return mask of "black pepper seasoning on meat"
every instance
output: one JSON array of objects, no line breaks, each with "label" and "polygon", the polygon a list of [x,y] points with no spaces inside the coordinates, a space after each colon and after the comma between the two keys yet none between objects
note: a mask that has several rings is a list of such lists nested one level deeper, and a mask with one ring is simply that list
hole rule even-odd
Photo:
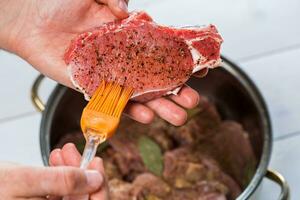
[{"label": "black pepper seasoning on meat", "polygon": [[184,48],[179,48],[179,54],[182,58],[183,56],[184,58],[185,54]]}]

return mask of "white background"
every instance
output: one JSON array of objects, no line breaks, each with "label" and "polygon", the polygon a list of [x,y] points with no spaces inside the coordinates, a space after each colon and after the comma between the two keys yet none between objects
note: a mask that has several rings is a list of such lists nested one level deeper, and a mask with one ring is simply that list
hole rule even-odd
[{"label": "white background", "polygon": [[[300,1],[294,0],[195,0],[131,0],[130,9],[147,10],[157,22],[169,25],[189,25],[196,24],[200,25],[212,23],[217,25],[225,40],[222,53],[240,65],[250,76],[258,86],[266,100],[272,119],[274,134],[274,147],[270,167],[282,173],[291,186],[293,200],[300,199],[300,158],[300,64]],[[1,70],[0,87],[1,98],[0,103],[0,161],[11,161],[31,165],[42,165],[38,136],[41,114],[35,110],[30,101],[30,89],[34,79],[38,74],[31,66],[21,59],[11,54],[0,50],[0,66]],[[280,188],[268,181],[265,182],[259,199],[276,199]],[[55,85],[53,81],[47,80],[40,91],[45,101]]]}]

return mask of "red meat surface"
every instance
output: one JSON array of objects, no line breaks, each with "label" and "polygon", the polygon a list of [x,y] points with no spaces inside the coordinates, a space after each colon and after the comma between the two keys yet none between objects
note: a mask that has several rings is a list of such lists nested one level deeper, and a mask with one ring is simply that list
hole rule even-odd
[{"label": "red meat surface", "polygon": [[64,56],[65,61],[68,65],[71,79],[74,85],[85,94],[87,98],[93,94],[102,80],[109,81],[115,81],[125,86],[130,86],[134,88],[134,92],[133,99],[139,101],[147,101],[168,94],[176,94],[184,83],[188,80],[193,73],[216,67],[220,64],[220,47],[223,40],[214,26],[177,28],[164,26],[156,24],[149,15],[144,12],[134,12],[130,14],[129,18],[105,24],[93,30],[83,33],[75,38],[71,43]]}]

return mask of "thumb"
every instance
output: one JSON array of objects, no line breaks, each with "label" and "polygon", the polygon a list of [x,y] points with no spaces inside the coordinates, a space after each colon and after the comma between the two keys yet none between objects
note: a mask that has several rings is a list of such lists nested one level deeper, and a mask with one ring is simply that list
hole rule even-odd
[{"label": "thumb", "polygon": [[96,0],[97,2],[107,4],[112,13],[117,17],[122,19],[128,17],[128,9],[127,2],[129,1],[123,0]]},{"label": "thumb", "polygon": [[87,194],[92,193],[98,190],[101,186],[104,180],[102,175],[98,171],[92,170],[86,170],[86,171],[73,167],[57,167],[53,168],[49,167],[40,168],[28,167],[22,167],[21,169],[17,169],[12,172],[11,176],[13,176],[15,181],[14,181],[16,192],[15,190],[14,194],[25,197],[41,196],[52,195],[57,196],[61,196],[83,194]]}]

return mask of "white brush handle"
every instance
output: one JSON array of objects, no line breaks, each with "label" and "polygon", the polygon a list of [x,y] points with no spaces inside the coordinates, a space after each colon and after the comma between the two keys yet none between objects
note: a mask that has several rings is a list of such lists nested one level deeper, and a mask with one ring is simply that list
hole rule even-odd
[{"label": "white brush handle", "polygon": [[86,169],[91,161],[92,161],[96,154],[98,145],[102,142],[100,137],[97,135],[89,135],[88,133],[87,138],[87,139],[83,154],[81,159],[80,168],[82,169]]}]

